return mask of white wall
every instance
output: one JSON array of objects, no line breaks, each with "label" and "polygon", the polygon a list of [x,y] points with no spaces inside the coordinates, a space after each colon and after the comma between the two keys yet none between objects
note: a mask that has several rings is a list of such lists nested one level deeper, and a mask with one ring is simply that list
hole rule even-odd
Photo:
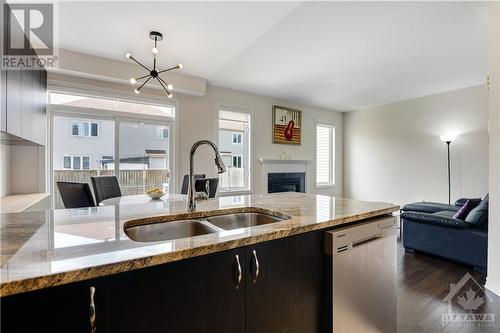
[{"label": "white wall", "polygon": [[488,102],[485,86],[476,86],[445,93],[422,97],[358,111],[346,113],[344,119],[344,185],[344,196],[362,200],[385,201],[401,204],[422,200],[448,202],[447,163],[446,144],[440,141],[439,136],[448,132],[455,132],[460,136],[451,146],[452,180],[452,201],[460,197],[483,197],[488,191]]},{"label": "white wall", "polygon": [[[142,89],[140,97],[149,97],[178,103],[178,110],[176,114],[177,129],[176,152],[177,157],[176,164],[177,177],[176,182],[179,190],[182,175],[187,174],[189,169],[189,152],[193,143],[200,139],[208,139],[218,142],[218,115],[219,107],[223,107],[250,112],[252,116],[252,192],[257,193],[262,193],[264,189],[261,180],[262,166],[258,158],[278,158],[284,150],[289,150],[292,159],[315,159],[315,122],[319,121],[334,124],[336,128],[336,187],[320,189],[318,193],[342,196],[343,162],[343,144],[342,113],[278,100],[267,97],[208,85],[205,96],[192,96],[175,93],[173,99],[167,99],[161,90],[146,88]],[[299,146],[272,144],[272,106],[275,104],[302,110],[302,144]],[[136,97],[131,86],[114,82],[99,81],[49,73],[49,87],[53,84],[92,89],[96,91],[115,92],[121,95],[127,95]],[[213,160],[213,153],[206,147],[200,147],[196,157],[196,166],[195,171],[199,173],[203,172],[210,176],[216,175],[216,169]],[[309,172],[314,173],[314,163],[310,163]]]},{"label": "white wall", "polygon": [[[206,138],[214,141],[218,139],[217,128],[217,118],[219,106],[248,111],[252,114],[252,186],[254,194],[264,192],[263,183],[260,178],[263,174],[262,165],[257,159],[262,158],[278,158],[284,150],[290,151],[291,159],[315,159],[315,122],[320,121],[335,124],[336,128],[336,186],[332,188],[321,189],[316,192],[321,193],[342,196],[343,142],[342,113],[278,100],[262,96],[207,85],[207,95],[201,97],[185,96],[178,96],[180,101],[179,124],[179,167],[181,172],[187,173],[189,166],[189,149],[196,140]],[[300,146],[272,144],[272,108],[274,104],[302,110],[302,142]],[[204,153],[197,156],[196,168],[199,172],[209,170],[208,174],[216,175],[212,155],[207,148],[203,148]],[[314,164],[312,162],[308,172],[314,172]]]},{"label": "white wall", "polygon": [[2,142],[0,146],[0,153],[1,151],[0,162],[1,175],[0,182],[0,197],[13,194],[24,194],[45,192],[45,148],[31,143],[20,144],[18,143]]},{"label": "white wall", "polygon": [[490,46],[490,80],[491,84],[489,88],[489,130],[490,138],[489,145],[490,163],[489,178],[490,193],[489,216],[488,243],[488,270],[486,287],[500,296],[500,90],[500,54],[499,50],[500,30],[500,5],[497,1],[490,4],[490,38],[489,42]]}]

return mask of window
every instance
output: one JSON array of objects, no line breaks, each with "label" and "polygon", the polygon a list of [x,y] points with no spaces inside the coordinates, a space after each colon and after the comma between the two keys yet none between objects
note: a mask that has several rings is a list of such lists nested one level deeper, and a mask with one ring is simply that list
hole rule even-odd
[{"label": "window", "polygon": [[241,155],[237,155],[232,157],[232,167],[237,168],[242,168],[242,157]]},{"label": "window", "polygon": [[63,169],[76,170],[90,170],[91,168],[91,160],[90,156],[72,156],[66,155],[64,156],[63,157]]},{"label": "window", "polygon": [[318,124],[316,127],[316,182],[317,186],[331,185],[335,185],[335,129],[333,126]]},{"label": "window", "polygon": [[156,128],[156,138],[159,139],[168,139],[169,137],[169,128],[167,127],[160,127]]},{"label": "window", "polygon": [[242,144],[242,138],[243,134],[241,133],[232,133],[232,143],[235,144]]},{"label": "window", "polygon": [[72,121],[71,128],[71,135],[73,136],[90,137],[98,137],[99,135],[99,125],[97,122],[81,121]]},{"label": "window", "polygon": [[250,142],[250,130],[251,126],[250,122],[251,118],[249,113],[232,111],[223,109],[219,110],[219,140],[218,142],[219,148],[227,167],[227,171],[219,176],[220,180],[219,186],[221,192],[238,191],[245,191],[250,190],[251,165],[250,151],[251,153]]},{"label": "window", "polygon": [[63,168],[66,169],[71,169],[71,157],[69,156],[63,156]]}]

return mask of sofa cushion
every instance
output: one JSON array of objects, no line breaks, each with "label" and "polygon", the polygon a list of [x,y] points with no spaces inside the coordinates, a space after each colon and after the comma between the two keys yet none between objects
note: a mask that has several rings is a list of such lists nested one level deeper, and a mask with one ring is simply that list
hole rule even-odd
[{"label": "sofa cushion", "polygon": [[400,216],[403,220],[407,220],[418,223],[426,224],[430,224],[437,225],[445,227],[462,229],[466,229],[470,227],[470,224],[458,219],[455,219],[451,217],[447,216],[439,215],[444,213],[440,212],[432,214],[419,212],[405,211]]},{"label": "sofa cushion", "polygon": [[479,205],[472,209],[465,219],[465,222],[469,223],[472,227],[481,229],[485,229],[487,228],[488,216],[489,198],[486,198],[480,202]]},{"label": "sofa cushion", "polygon": [[432,215],[444,217],[449,218],[453,218],[453,217],[455,214],[455,212],[451,211],[441,211],[437,212],[432,214]]},{"label": "sofa cushion", "polygon": [[465,219],[472,210],[473,209],[477,206],[478,206],[482,199],[478,198],[473,198],[475,199],[470,199],[466,201],[466,202],[459,210],[459,211],[454,214],[453,218],[456,218],[461,220],[465,220]]},{"label": "sofa cushion", "polygon": [[441,211],[449,211],[456,212],[461,208],[456,206],[441,203],[431,202],[417,202],[415,203],[407,204],[403,206],[402,210],[405,211],[409,211],[429,213],[433,213]]}]

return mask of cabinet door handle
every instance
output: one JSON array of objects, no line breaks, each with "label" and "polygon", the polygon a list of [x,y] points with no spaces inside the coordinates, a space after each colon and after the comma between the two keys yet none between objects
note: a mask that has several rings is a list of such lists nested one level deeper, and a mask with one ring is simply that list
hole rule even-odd
[{"label": "cabinet door handle", "polygon": [[91,329],[91,333],[95,333],[96,331],[96,322],[95,324],[96,316],[96,311],[94,299],[94,295],[96,290],[95,287],[91,286],[90,289],[90,312],[89,316]]},{"label": "cabinet door handle", "polygon": [[253,275],[253,281],[255,284],[259,275],[260,269],[259,262],[257,257],[256,250],[253,250],[252,253],[254,267],[252,267]]},{"label": "cabinet door handle", "polygon": [[235,265],[236,269],[235,273],[236,281],[236,289],[239,289],[242,279],[242,270],[240,261],[239,256],[237,253],[235,256]]}]

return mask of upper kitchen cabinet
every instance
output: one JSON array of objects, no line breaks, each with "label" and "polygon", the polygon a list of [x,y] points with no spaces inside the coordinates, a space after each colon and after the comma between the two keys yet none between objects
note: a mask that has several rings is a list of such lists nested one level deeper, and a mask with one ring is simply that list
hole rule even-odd
[{"label": "upper kitchen cabinet", "polygon": [[[2,92],[5,92],[5,111],[2,111],[2,120],[5,118],[5,125],[2,121],[2,131],[41,145],[46,145],[46,126],[47,120],[46,107],[47,85],[47,72],[43,70],[12,70],[4,71],[5,77],[5,91],[2,85]],[[4,102],[2,99],[2,106]]]},{"label": "upper kitchen cabinet", "polygon": [[6,132],[6,113],[7,115],[6,108],[6,70],[0,70],[0,104],[1,102],[0,111],[1,109],[0,118],[0,131],[5,132]]}]

